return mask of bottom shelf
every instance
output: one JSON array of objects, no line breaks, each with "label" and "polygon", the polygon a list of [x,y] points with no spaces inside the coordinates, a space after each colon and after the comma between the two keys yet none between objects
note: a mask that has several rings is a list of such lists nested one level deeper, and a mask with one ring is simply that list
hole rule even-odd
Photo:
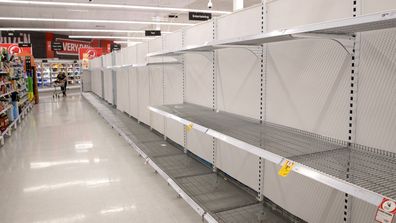
[{"label": "bottom shelf", "polygon": [[21,121],[27,114],[31,109],[33,105],[30,103],[29,102],[21,112],[17,118],[10,124],[8,126],[1,134],[0,137],[1,145],[4,145],[4,141],[6,136],[11,136],[12,132],[12,128],[17,128],[18,123],[22,122]]},{"label": "bottom shelf", "polygon": [[120,112],[92,94],[88,93],[83,93],[84,98],[88,100],[96,109],[103,118],[144,158],[146,163],[153,167],[159,175],[161,175],[190,206],[208,222],[236,223],[239,222],[260,223],[265,222],[282,223],[291,222],[304,222],[276,205],[267,200],[264,202],[260,202],[256,199],[255,194],[250,189],[227,177],[223,173],[219,172],[214,173],[211,167],[199,161],[196,156],[190,153],[185,153],[181,147],[170,141],[164,140],[162,135],[153,131],[150,131],[148,126],[141,124],[129,117],[124,113]]}]

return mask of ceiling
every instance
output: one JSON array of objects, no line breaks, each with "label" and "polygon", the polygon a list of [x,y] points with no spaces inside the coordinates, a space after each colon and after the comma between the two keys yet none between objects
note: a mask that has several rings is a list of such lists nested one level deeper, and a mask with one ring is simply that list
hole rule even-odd
[{"label": "ceiling", "polygon": [[[188,20],[188,14],[172,13],[178,15],[178,19],[168,19],[169,12],[135,10],[117,9],[86,8],[71,7],[73,8],[63,6],[59,7],[49,6],[25,5],[16,5],[4,3],[0,3],[0,17],[18,17],[41,18],[75,19],[112,20],[152,21],[155,17],[159,17],[162,21],[166,21],[184,23],[195,23]],[[94,23],[58,22],[29,21],[0,21],[0,27],[41,28],[69,28],[77,29],[126,30],[138,30],[155,29],[155,25],[124,24]],[[207,9],[208,0],[113,0],[109,1],[103,0],[93,0],[91,4],[123,4],[149,6],[155,6],[180,8]],[[54,32],[69,35],[103,35],[107,36],[111,35],[116,36],[141,36],[144,34],[110,33],[84,32]],[[213,10],[232,11],[233,5],[233,0],[212,0],[213,4]],[[181,28],[183,26],[177,26],[161,25],[161,31],[173,31]],[[260,0],[245,0],[245,8],[261,2]],[[88,0],[58,0],[55,2],[65,2],[88,3]]]}]

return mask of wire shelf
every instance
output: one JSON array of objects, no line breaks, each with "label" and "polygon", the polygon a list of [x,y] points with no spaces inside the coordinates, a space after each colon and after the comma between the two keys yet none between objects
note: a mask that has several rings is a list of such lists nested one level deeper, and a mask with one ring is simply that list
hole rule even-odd
[{"label": "wire shelf", "polygon": [[246,192],[214,173],[210,174],[181,178],[176,180],[176,181],[184,191],[190,195],[195,201],[205,207],[208,211],[213,212],[218,212],[232,209],[237,208],[248,205],[257,203],[258,202],[253,196],[249,196]]},{"label": "wire shelf", "polygon": [[212,172],[212,170],[205,166],[200,163],[194,159],[185,154],[179,154],[181,155],[177,155],[161,157],[154,158],[153,161],[173,179],[178,178],[192,176],[200,175],[204,174],[208,174]]},{"label": "wire shelf", "polygon": [[226,211],[217,213],[216,216],[218,218],[218,222],[225,223],[238,223],[242,222],[249,223],[284,223],[289,222],[288,220],[278,214],[268,207],[266,207],[262,204],[254,204],[256,205],[251,205],[244,207],[239,208]]},{"label": "wire shelf", "polygon": [[[320,153],[297,157],[294,160],[301,163],[349,182],[390,198],[396,199],[396,173],[391,170],[396,170],[396,160],[385,156],[366,151],[364,151],[354,148],[343,148],[345,149],[336,150],[325,153]],[[346,171],[349,167],[349,173]]]},{"label": "wire shelf", "polygon": [[256,120],[225,112],[217,111],[201,106],[186,103],[182,105],[171,105],[157,106],[156,108],[190,121],[222,133],[229,136],[236,138],[255,146],[260,147],[268,151],[278,154],[283,157],[291,157],[305,155],[320,152],[329,151],[345,147],[346,143],[336,143],[321,139],[318,135],[290,128],[269,123],[260,124],[258,120]]},{"label": "wire shelf", "polygon": [[[225,112],[217,111],[200,106],[186,103],[187,104],[155,106],[162,114],[168,117],[175,116],[184,123],[190,122],[200,126],[199,128],[205,133],[209,134],[210,131],[215,131],[221,135],[217,138],[226,142],[231,143],[230,137],[246,143],[262,150],[283,158],[278,164],[284,159],[288,159],[299,163],[302,169],[304,166],[312,168],[316,173],[326,177],[329,176],[334,180],[341,184],[341,186],[333,185],[322,179],[312,178],[347,193],[346,187],[353,188],[360,193],[353,196],[363,199],[376,205],[383,197],[387,197],[396,200],[396,174],[392,170],[396,169],[396,163],[395,154],[378,150],[365,150],[360,147],[354,145],[348,146],[347,142],[328,138],[312,133],[270,123],[260,123],[256,120]],[[239,148],[244,149],[245,144]]]},{"label": "wire shelf", "polygon": [[[128,130],[138,141],[134,141],[141,150],[163,171],[176,182],[179,187],[190,197],[219,222],[225,223],[232,222],[258,222],[252,220],[257,219],[257,212],[266,211],[265,219],[275,220],[282,219],[282,216],[278,210],[282,208],[274,209],[263,206],[263,203],[259,203],[254,196],[237,185],[221,176],[216,173],[212,173],[212,169],[206,166],[187,154],[183,153],[180,149],[162,139],[162,137],[149,130],[146,126],[139,124],[134,120],[126,116],[124,113],[115,111],[116,110],[106,103],[100,103],[99,99],[90,94],[83,93],[84,97],[95,107],[97,106],[100,110],[100,114],[110,121],[112,126],[122,130]],[[147,137],[155,141],[146,141],[139,138],[145,134],[151,135]],[[295,222],[290,220],[282,221],[262,221],[265,222],[275,222],[279,223],[290,222]],[[133,135],[136,132],[143,135]]]},{"label": "wire shelf", "polygon": [[[183,152],[170,144],[163,140],[157,140],[159,141],[139,142],[136,143],[139,148],[143,151],[150,157],[156,157],[163,156],[176,155],[183,154]],[[158,137],[157,135],[157,139],[161,139]]]}]

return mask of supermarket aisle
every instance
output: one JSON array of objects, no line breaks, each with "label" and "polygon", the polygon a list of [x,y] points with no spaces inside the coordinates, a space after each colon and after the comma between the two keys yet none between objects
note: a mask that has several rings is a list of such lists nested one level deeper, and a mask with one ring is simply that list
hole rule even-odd
[{"label": "supermarket aisle", "polygon": [[152,169],[145,166],[141,158],[99,117],[91,106],[78,94],[55,102],[50,98],[41,98],[41,104],[35,107],[32,114],[23,122],[24,127],[18,130],[0,151],[0,222],[16,223],[32,222],[41,223],[118,222],[201,222],[199,216],[181,199],[176,198],[176,194],[161,177],[155,175]]}]

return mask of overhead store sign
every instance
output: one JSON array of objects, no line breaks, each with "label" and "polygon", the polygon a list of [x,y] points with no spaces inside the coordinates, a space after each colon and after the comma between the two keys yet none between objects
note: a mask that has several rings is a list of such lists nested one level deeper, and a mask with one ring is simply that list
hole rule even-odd
[{"label": "overhead store sign", "polygon": [[91,42],[89,41],[74,40],[70,39],[57,38],[56,37],[55,42],[61,42],[64,50],[56,51],[57,54],[62,55],[79,55],[79,49],[84,48],[90,48],[91,46]]},{"label": "overhead store sign", "polygon": [[93,58],[99,57],[103,55],[103,49],[99,47],[88,47],[86,48],[80,48],[79,51],[79,58],[81,61],[84,57],[84,56],[86,57],[90,60],[95,59]]},{"label": "overhead store sign", "polygon": [[2,37],[18,37],[20,35],[19,32],[11,31],[2,31],[1,34]]},{"label": "overhead store sign", "polygon": [[80,48],[79,51],[79,58],[82,62],[82,69],[84,70],[88,70],[89,68],[89,60],[91,60],[97,57],[99,57],[103,55],[103,49],[98,47],[96,48]]},{"label": "overhead store sign", "polygon": [[145,36],[161,36],[161,30],[146,30],[145,32]]},{"label": "overhead store sign", "polygon": [[211,19],[212,18],[212,14],[210,13],[194,12],[189,12],[189,20],[202,21],[206,21]]},{"label": "overhead store sign", "polygon": [[121,44],[112,43],[111,46],[111,52],[116,51],[122,50],[121,49]]},{"label": "overhead store sign", "polygon": [[32,54],[32,47],[22,47],[18,45],[20,44],[13,44],[3,43],[5,44],[0,44],[0,51],[1,53],[3,49],[5,49],[7,50],[9,54],[19,54],[24,52],[27,53]]},{"label": "overhead store sign", "polygon": [[63,44],[62,42],[51,42],[51,47],[52,51],[64,51]]}]

